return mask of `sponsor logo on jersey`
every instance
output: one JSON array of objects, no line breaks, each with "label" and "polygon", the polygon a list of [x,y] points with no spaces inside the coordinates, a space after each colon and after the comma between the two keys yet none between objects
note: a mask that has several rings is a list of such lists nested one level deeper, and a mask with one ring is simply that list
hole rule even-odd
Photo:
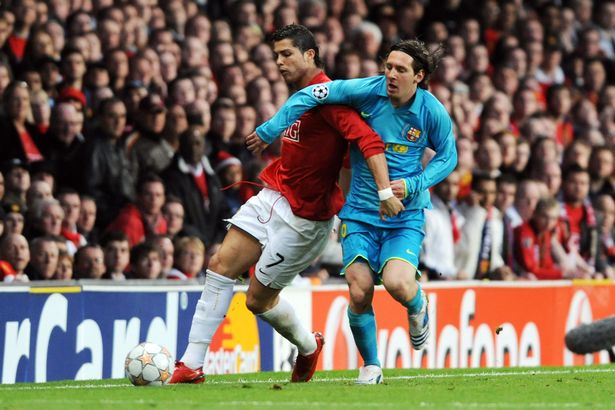
[{"label": "sponsor logo on jersey", "polygon": [[372,114],[362,111],[361,111],[360,114],[362,118],[366,119],[372,116],[370,115]]},{"label": "sponsor logo on jersey", "polygon": [[403,154],[407,153],[409,148],[407,145],[395,144],[390,144],[390,143],[385,145],[385,150]]},{"label": "sponsor logo on jersey", "polygon": [[410,142],[415,142],[420,138],[421,134],[421,130],[420,130],[413,127],[407,132],[406,137]]},{"label": "sponsor logo on jersey", "polygon": [[316,85],[312,90],[312,94],[316,99],[320,101],[324,101],[328,96],[329,94],[329,90],[328,86],[324,85]]},{"label": "sponsor logo on jersey", "polygon": [[282,137],[282,138],[295,142],[300,142],[300,132],[301,120],[297,120],[289,127],[283,132]]}]

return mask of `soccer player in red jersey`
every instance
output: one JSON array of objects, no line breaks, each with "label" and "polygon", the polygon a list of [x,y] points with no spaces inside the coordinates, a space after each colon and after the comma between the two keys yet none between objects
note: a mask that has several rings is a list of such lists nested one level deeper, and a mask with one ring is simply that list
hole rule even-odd
[{"label": "soccer player in red jersey", "polygon": [[[311,379],[324,341],[320,333],[311,333],[302,326],[290,303],[278,297],[281,289],[290,284],[296,275],[306,268],[323,250],[330,232],[334,215],[342,208],[343,196],[337,182],[338,176],[349,141],[358,144],[374,177],[379,192],[380,212],[383,217],[397,215],[403,208],[401,201],[392,195],[382,139],[351,109],[343,106],[321,106],[304,114],[284,132],[281,156],[262,172],[261,178],[268,186],[243,205],[230,221],[230,228],[220,248],[211,259],[206,277],[205,289],[196,307],[186,351],[178,363],[170,383],[202,383],[205,377],[202,368],[207,350],[215,332],[227,313],[232,297],[235,280],[256,262],[256,272],[249,285],[246,306],[297,347],[299,353],[291,378],[292,382],[305,382]],[[314,84],[331,81],[323,71],[318,49],[313,34],[304,26],[290,25],[280,29],[271,36],[278,67],[286,82],[296,90]]]}]

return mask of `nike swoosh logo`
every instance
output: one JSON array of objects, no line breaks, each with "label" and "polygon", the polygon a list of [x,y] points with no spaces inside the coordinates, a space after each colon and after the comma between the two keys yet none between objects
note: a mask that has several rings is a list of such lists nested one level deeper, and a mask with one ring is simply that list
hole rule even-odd
[{"label": "nike swoosh logo", "polygon": [[406,253],[410,254],[408,255],[416,256],[416,254],[410,250],[408,249],[406,249]]},{"label": "nike swoosh logo", "polygon": [[372,115],[369,113],[368,113],[361,111],[360,115],[364,118],[368,118]]}]

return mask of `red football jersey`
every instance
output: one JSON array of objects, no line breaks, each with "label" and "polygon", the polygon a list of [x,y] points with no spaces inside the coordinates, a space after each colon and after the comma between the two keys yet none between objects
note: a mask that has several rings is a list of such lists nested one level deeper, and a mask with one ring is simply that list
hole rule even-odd
[{"label": "red football jersey", "polygon": [[[344,197],[337,181],[339,173],[349,142],[356,142],[365,158],[378,154],[384,153],[384,142],[361,118],[358,113],[349,107],[337,105],[323,105],[307,112],[282,133],[282,151],[280,157],[264,169],[259,177],[270,187],[282,193],[289,203],[295,215],[315,221],[325,221],[337,213],[344,203]],[[308,85],[323,83],[332,80],[322,72],[313,78]]]},{"label": "red football jersey", "polygon": [[[341,209],[344,201],[342,192],[337,183],[339,173],[347,148],[348,142],[357,142],[365,158],[384,152],[384,144],[379,136],[361,118],[357,112],[347,106],[331,105],[324,105],[306,112],[282,134],[281,156],[263,170],[260,177],[268,186],[282,193],[289,203],[295,215],[310,220],[328,220]],[[332,81],[322,71],[312,79],[309,85]]]}]

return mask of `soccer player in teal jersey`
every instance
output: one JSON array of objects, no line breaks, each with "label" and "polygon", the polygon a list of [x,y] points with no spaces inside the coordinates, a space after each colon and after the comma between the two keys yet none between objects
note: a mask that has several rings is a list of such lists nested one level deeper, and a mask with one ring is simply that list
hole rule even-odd
[{"label": "soccer player in teal jersey", "polygon": [[[423,208],[431,207],[428,189],[446,178],[456,165],[457,159],[452,122],[445,108],[427,89],[429,78],[439,60],[439,52],[429,52],[423,43],[417,40],[403,40],[392,46],[386,58],[383,76],[332,82],[307,87],[293,95],[274,117],[259,127],[247,139],[248,149],[258,153],[276,138],[304,112],[320,104],[347,104],[356,108],[370,125],[383,138],[391,181],[391,189],[378,191],[379,198],[394,195],[402,200],[406,210],[396,216],[381,219],[374,180],[356,147],[351,148],[352,177],[350,191],[345,205],[340,213],[344,269],[350,292],[349,321],[358,349],[364,360],[357,383],[373,384],[382,382],[382,372],[377,352],[376,325],[372,304],[374,285],[381,282],[392,297],[407,309],[410,327],[410,338],[414,348],[420,350],[426,345],[429,334],[427,299],[416,279],[420,274],[417,269],[424,224]],[[426,147],[435,150],[435,155],[423,170],[421,162]]]}]

